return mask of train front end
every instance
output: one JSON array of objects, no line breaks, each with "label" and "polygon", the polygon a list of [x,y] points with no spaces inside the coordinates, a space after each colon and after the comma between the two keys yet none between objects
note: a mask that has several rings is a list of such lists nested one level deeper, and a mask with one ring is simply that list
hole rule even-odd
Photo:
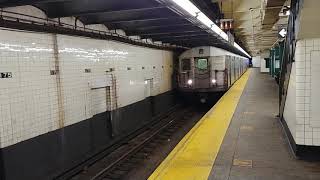
[{"label": "train front end", "polygon": [[207,54],[202,55],[200,54],[196,56],[182,56],[179,60],[179,68],[178,81],[179,91],[183,98],[188,101],[206,103],[211,100],[214,101],[216,98],[218,96],[228,89],[228,79],[224,61],[224,59],[220,58],[216,58]]}]

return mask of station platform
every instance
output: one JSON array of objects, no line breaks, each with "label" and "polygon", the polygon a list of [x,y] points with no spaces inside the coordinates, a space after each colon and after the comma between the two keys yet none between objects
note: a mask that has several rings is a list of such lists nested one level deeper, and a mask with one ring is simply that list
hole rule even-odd
[{"label": "station platform", "polygon": [[295,180],[320,179],[320,162],[310,162],[297,159],[291,150],[283,129],[277,117],[278,111],[278,87],[275,81],[267,74],[261,74],[258,69],[249,69],[201,120],[194,127],[180,142],[162,163],[158,167],[149,178],[149,180],[203,180],[205,179],[214,180]]}]

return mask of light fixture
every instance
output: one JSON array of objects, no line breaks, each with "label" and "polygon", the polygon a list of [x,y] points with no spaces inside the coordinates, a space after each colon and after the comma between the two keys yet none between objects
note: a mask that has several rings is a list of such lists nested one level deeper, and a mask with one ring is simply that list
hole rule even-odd
[{"label": "light fixture", "polygon": [[[227,41],[229,41],[229,38],[227,34],[222,30],[203,13],[189,0],[172,0],[172,1],[186,11],[192,16],[196,18],[206,26],[208,27],[217,34],[221,37]],[[245,51],[236,43],[234,43],[234,46],[249,57],[251,58],[251,56]],[[188,83],[189,85],[189,81],[188,79]],[[191,79],[191,83],[192,85],[192,81]]]},{"label": "light fixture", "polygon": [[217,82],[216,79],[212,79],[211,83],[212,82],[214,84]]},{"label": "light fixture", "polygon": [[197,13],[201,12],[193,3],[188,0],[171,0],[174,2],[182,8],[193,16],[196,16],[197,14]]},{"label": "light fixture", "polygon": [[172,0],[172,1],[190,14],[194,17],[195,17],[205,25],[210,28],[216,33],[220,36],[227,41],[228,41],[228,35],[223,31],[213,22],[203,13],[191,2],[188,0]]},{"label": "light fixture", "polygon": [[239,50],[249,57],[250,58],[252,57],[244,50],[235,42],[234,41],[234,46]]},{"label": "light fixture", "polygon": [[145,79],[144,84],[148,84],[148,81],[146,80]]},{"label": "light fixture", "polygon": [[187,81],[188,85],[192,85],[193,81],[190,79]]},{"label": "light fixture", "polygon": [[228,35],[215,24],[212,24],[211,27],[212,30],[219,35],[224,39],[227,41],[228,41],[229,37],[228,39]]},{"label": "light fixture", "polygon": [[206,15],[201,12],[196,16],[198,20],[199,20],[205,25],[210,28],[214,22],[211,21]]}]

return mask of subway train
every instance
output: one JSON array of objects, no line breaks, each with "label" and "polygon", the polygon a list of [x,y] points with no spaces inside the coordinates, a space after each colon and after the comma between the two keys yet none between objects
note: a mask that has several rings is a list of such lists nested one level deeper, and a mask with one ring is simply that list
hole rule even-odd
[{"label": "subway train", "polygon": [[206,103],[227,91],[241,76],[245,72],[248,67],[249,59],[247,58],[230,52],[216,47],[208,46],[198,47],[190,49],[182,53],[179,58],[178,79],[178,89],[179,93],[183,98],[185,100],[191,100],[192,102],[196,101],[202,103]]}]

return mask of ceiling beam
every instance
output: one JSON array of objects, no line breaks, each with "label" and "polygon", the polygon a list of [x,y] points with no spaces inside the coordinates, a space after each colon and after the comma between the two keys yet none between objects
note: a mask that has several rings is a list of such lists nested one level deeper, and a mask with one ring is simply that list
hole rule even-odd
[{"label": "ceiling beam", "polygon": [[15,6],[30,5],[37,3],[47,3],[64,2],[69,2],[73,0],[0,0],[0,7],[11,7]]},{"label": "ceiling beam", "polygon": [[150,33],[143,33],[137,34],[135,35],[142,36],[150,36],[159,35],[163,35],[178,34],[192,33],[203,32],[207,32],[204,30],[191,30],[189,31],[184,31],[170,32],[166,32]]},{"label": "ceiling beam", "polygon": [[186,19],[183,17],[172,16],[170,17],[163,17],[147,18],[148,17],[144,18],[136,19],[120,20],[103,21],[95,21],[97,22],[92,21],[87,22],[87,24],[116,24],[126,23],[139,22],[146,22],[162,20],[177,19]]},{"label": "ceiling beam", "polygon": [[213,37],[207,33],[202,33],[204,34],[197,34],[181,35],[170,36],[160,37],[152,38],[153,40],[162,41],[173,39],[182,39],[190,37],[209,37],[207,38]]},{"label": "ceiling beam", "polygon": [[181,24],[167,25],[164,24],[160,26],[148,26],[136,28],[134,29],[138,31],[152,30],[166,28],[173,28],[188,27],[198,27],[194,24],[190,23],[185,23]]},{"label": "ceiling beam", "polygon": [[158,34],[146,35],[148,36],[141,35],[142,38],[150,38],[154,39],[169,38],[173,37],[174,38],[176,36],[183,36],[185,37],[197,35],[201,35],[205,34],[209,35],[210,34],[205,31],[195,31],[197,32],[191,31],[193,32],[186,32],[178,33],[180,32],[175,33],[163,34]]},{"label": "ceiling beam", "polygon": [[156,6],[154,7],[148,7],[140,8],[128,9],[126,8],[122,9],[112,10],[109,8],[105,9],[101,9],[85,11],[71,11],[73,10],[60,12],[58,11],[52,11],[54,12],[49,11],[48,16],[48,17],[52,18],[63,17],[68,17],[73,16],[77,17],[84,16],[94,16],[106,13],[110,14],[121,13],[135,13],[148,11],[153,10],[165,9],[169,6]]},{"label": "ceiling beam", "polygon": [[167,26],[171,26],[179,24],[191,24],[191,22],[185,19],[163,19],[165,20],[149,21],[131,22],[122,23],[116,24],[118,27],[122,28],[126,29],[124,28],[135,30],[133,29],[141,28],[149,26],[162,26],[166,25]]},{"label": "ceiling beam", "polygon": [[210,43],[211,45],[211,42],[216,42],[216,44],[220,44],[222,43],[218,43],[217,39],[200,38],[188,38],[186,39],[174,39],[162,41],[164,43],[169,43],[184,42],[197,42]]}]

